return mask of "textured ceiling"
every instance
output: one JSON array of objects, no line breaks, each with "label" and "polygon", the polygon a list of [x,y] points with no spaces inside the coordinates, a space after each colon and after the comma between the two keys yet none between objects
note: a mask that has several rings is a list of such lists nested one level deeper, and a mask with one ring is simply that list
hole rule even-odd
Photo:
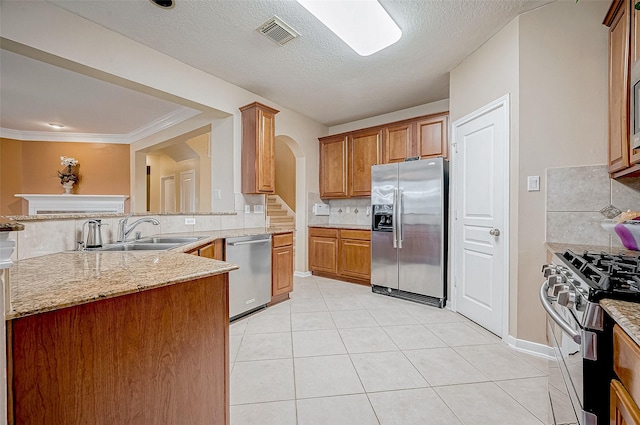
[{"label": "textured ceiling", "polygon": [[[296,2],[292,0],[176,0],[175,9],[163,10],[144,0],[109,1],[51,0],[50,2],[186,63],[310,117],[323,124],[334,125],[439,100],[448,98],[448,72],[516,16],[551,1],[546,0],[380,0],[404,33],[399,42],[369,57],[361,57],[354,52]],[[302,36],[281,47],[254,31],[274,14],[294,28]]]}]

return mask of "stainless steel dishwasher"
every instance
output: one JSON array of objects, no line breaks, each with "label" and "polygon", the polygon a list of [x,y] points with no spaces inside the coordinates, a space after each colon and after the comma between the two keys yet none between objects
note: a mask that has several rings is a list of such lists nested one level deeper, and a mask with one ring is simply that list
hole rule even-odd
[{"label": "stainless steel dishwasher", "polygon": [[226,239],[226,261],[238,265],[240,269],[229,273],[229,311],[231,321],[252,311],[264,307],[271,299],[271,235],[258,235]]}]

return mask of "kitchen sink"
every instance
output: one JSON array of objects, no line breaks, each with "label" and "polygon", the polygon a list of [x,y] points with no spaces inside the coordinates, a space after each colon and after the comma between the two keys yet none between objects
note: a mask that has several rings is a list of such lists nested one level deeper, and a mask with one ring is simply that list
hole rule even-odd
[{"label": "kitchen sink", "polygon": [[205,237],[199,237],[195,236],[191,237],[163,237],[159,237],[143,238],[131,242],[137,244],[183,244],[197,241]]},{"label": "kitchen sink", "polygon": [[101,248],[93,249],[95,251],[135,251],[158,250],[167,250],[181,245],[181,243],[148,243],[131,242],[127,243],[106,245]]}]

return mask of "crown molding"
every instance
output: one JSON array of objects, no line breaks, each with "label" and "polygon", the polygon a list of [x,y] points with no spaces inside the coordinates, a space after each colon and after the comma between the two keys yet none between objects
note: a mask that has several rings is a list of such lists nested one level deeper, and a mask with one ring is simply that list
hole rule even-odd
[{"label": "crown molding", "polygon": [[186,107],[182,107],[170,113],[146,124],[126,134],[112,134],[80,133],[53,131],[24,131],[5,128],[0,127],[0,137],[5,138],[24,141],[69,142],[99,143],[120,144],[131,144],[145,137],[149,136],[195,116],[202,112]]}]

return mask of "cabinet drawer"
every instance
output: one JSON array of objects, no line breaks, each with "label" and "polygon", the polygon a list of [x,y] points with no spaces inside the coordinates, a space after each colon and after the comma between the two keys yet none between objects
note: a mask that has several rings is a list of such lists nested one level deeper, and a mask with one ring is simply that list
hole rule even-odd
[{"label": "cabinet drawer", "polygon": [[640,424],[640,411],[637,406],[621,383],[612,379],[610,387],[610,424],[621,425],[636,425]]},{"label": "cabinet drawer", "polygon": [[313,228],[309,228],[309,234],[310,236],[314,236],[332,238],[338,238],[338,229],[332,228],[317,228],[311,227]]},{"label": "cabinet drawer", "polygon": [[617,324],[614,328],[613,341],[614,339],[614,370],[617,375],[628,391],[631,396],[636,402],[640,401],[640,348]]},{"label": "cabinet drawer", "polygon": [[370,231],[362,230],[344,229],[340,229],[340,237],[343,239],[350,239],[370,241],[371,238]]},{"label": "cabinet drawer", "polygon": [[284,233],[286,234],[281,234],[273,235],[272,240],[272,247],[274,248],[291,245],[293,244],[293,233]]}]

